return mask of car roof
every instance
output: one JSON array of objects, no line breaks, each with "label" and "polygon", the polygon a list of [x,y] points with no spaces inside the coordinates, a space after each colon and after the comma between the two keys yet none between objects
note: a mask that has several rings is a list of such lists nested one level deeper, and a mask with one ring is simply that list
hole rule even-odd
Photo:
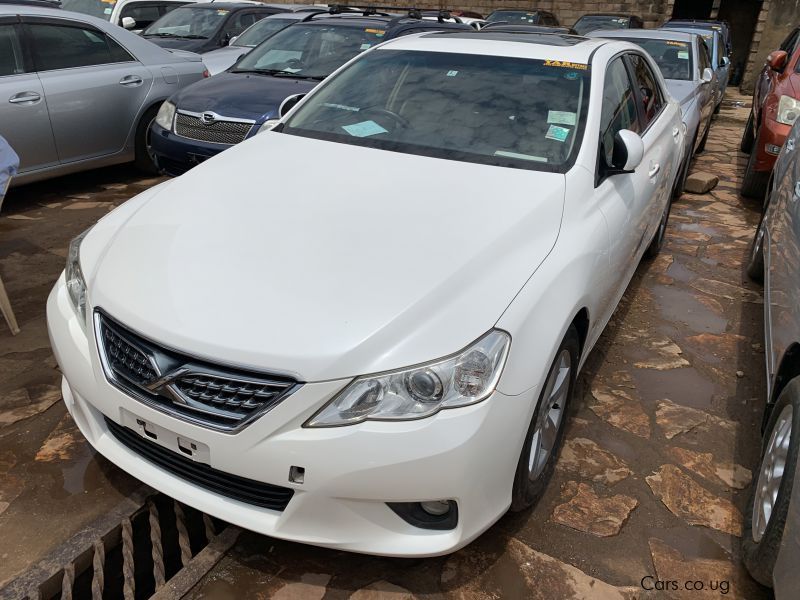
[{"label": "car roof", "polygon": [[593,30],[585,35],[588,37],[597,38],[605,37],[617,39],[647,39],[666,40],[688,42],[692,42],[697,34],[683,32],[676,29],[616,29],[602,30]]},{"label": "car roof", "polygon": [[213,10],[227,9],[229,10],[241,8],[255,8],[259,7],[274,8],[273,6],[264,4],[259,2],[252,2],[248,1],[242,2],[199,2],[187,4],[179,8],[187,8]]},{"label": "car roof", "polygon": [[631,18],[642,19],[637,15],[626,13],[600,12],[602,13],[588,13],[581,15],[578,20],[579,20],[585,17],[618,17]]},{"label": "car roof", "polygon": [[531,33],[550,34],[572,34],[577,35],[570,27],[564,26],[554,26],[521,24],[513,24],[502,21],[488,23],[479,31],[487,33],[495,33],[499,32],[510,33],[520,33],[527,34]]}]

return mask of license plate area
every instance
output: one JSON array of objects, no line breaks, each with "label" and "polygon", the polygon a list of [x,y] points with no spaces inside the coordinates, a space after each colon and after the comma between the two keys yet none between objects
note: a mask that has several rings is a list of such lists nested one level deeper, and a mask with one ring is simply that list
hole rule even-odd
[{"label": "license plate area", "polygon": [[210,465],[210,451],[207,445],[190,438],[178,434],[168,429],[140,417],[122,408],[120,415],[120,424],[132,430],[150,442],[157,444],[191,460]]}]

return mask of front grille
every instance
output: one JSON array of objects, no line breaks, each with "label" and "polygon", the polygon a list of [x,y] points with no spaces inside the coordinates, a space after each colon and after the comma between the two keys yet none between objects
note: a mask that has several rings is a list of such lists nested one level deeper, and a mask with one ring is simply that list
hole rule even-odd
[{"label": "front grille", "polygon": [[249,504],[277,511],[283,511],[293,496],[294,490],[238,476],[215,469],[208,465],[189,459],[144,438],[131,429],[118,424],[105,417],[107,428],[121,443],[153,464],[188,482],[223,496]]},{"label": "front grille", "polygon": [[190,139],[220,144],[236,144],[244,140],[252,128],[254,123],[218,120],[208,124],[204,123],[201,118],[178,112],[175,118],[174,126],[176,134]]},{"label": "front grille", "polygon": [[301,385],[289,377],[266,375],[209,364],[161,346],[136,334],[99,311],[96,314],[96,335],[106,376],[111,383],[136,399],[179,418],[224,431],[238,431],[259,416],[271,409]]}]

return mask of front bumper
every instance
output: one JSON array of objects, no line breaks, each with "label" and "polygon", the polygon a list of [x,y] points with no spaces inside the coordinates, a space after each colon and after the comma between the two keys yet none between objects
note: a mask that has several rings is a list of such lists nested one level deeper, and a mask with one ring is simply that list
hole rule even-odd
[{"label": "front bumper", "polygon": [[[436,556],[457,550],[478,536],[508,510],[515,469],[537,392],[534,388],[518,396],[495,395],[477,405],[443,411],[431,418],[401,422],[369,422],[358,425],[324,429],[302,428],[302,423],[347,384],[349,379],[307,384],[239,433],[227,434],[196,426],[145,406],[108,383],[100,365],[92,327],[85,333],[68,299],[62,275],[48,298],[47,313],[51,343],[64,376],[62,386],[66,406],[86,439],[110,461],[157,490],[216,517],[268,536],[344,550],[390,556]],[[104,418],[120,423],[134,415],[159,429],[195,441],[208,449],[208,464],[221,471],[295,490],[285,510],[280,512],[244,503],[204,489],[157,467],[121,443],[109,430]],[[456,500],[459,520],[454,530],[441,531],[411,526],[387,506],[386,502],[415,502],[442,499]],[[292,465],[305,468],[304,482],[299,485],[288,480]]]},{"label": "front bumper", "polygon": [[200,141],[180,136],[169,130],[163,128],[154,122],[151,126],[151,134],[150,139],[151,147],[157,167],[169,175],[174,176],[181,175],[202,162],[231,147],[229,144],[220,144]]},{"label": "front bumper", "polygon": [[791,130],[791,125],[782,124],[765,116],[759,129],[755,144],[752,151],[756,152],[755,171],[760,172],[768,172],[772,170],[777,159],[778,153],[774,153],[768,152],[766,148],[768,145],[781,149]]}]

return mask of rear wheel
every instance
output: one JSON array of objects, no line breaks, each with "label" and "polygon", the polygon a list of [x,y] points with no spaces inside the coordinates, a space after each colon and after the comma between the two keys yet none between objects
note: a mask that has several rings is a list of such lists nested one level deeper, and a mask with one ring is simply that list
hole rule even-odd
[{"label": "rear wheel", "polygon": [[696,152],[703,152],[705,148],[709,135],[711,126],[711,120],[709,119],[705,132],[701,141],[697,148]]},{"label": "rear wheel", "polygon": [[752,497],[744,524],[742,547],[744,562],[752,577],[764,585],[771,587],[773,571],[782,539],[790,500],[800,444],[800,379],[795,378],[785,387],[772,410],[765,434],[765,442],[757,477],[752,490]]},{"label": "rear wheel", "polygon": [[557,351],[549,372],[526,436],[526,440],[521,452],[513,485],[511,511],[520,511],[534,505],[541,497],[551,476],[562,441],[568,408],[574,391],[579,355],[579,341],[577,332],[574,326],[570,326]]},{"label": "rear wheel", "polygon": [[751,111],[744,129],[743,136],[740,145],[741,152],[746,153],[750,153],[752,149],[754,141],[754,117],[752,109]]},{"label": "rear wheel", "polygon": [[757,151],[753,149],[750,154],[743,178],[741,192],[743,196],[753,198],[763,198],[765,194],[770,175],[769,171],[762,172],[755,169]]},{"label": "rear wheel", "polygon": [[154,175],[160,173],[155,163],[150,144],[151,126],[158,112],[158,105],[148,110],[143,116],[138,124],[135,136],[135,164],[138,169],[148,174]]}]

